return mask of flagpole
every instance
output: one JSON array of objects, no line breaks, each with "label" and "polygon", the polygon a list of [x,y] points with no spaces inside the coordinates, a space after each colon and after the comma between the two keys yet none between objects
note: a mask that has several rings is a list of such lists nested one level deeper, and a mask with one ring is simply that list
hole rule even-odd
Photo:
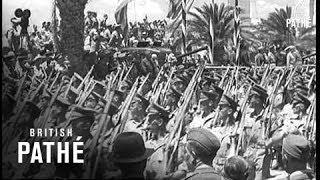
[{"label": "flagpole", "polygon": [[182,34],[183,46],[182,53],[185,54],[186,52],[186,0],[183,0],[181,1],[182,5]]},{"label": "flagpole", "polygon": [[[211,16],[209,16],[209,31],[211,38],[211,45],[210,49],[211,48],[209,53],[210,53],[209,55],[211,63],[212,65],[214,61],[214,29],[213,18],[212,20]],[[212,9],[212,13],[214,14],[214,0],[212,0],[210,5],[210,9]]]},{"label": "flagpole", "polygon": [[234,45],[236,49],[236,52],[235,61],[238,66],[240,65],[239,59],[240,49],[240,21],[238,9],[238,0],[235,0],[235,4],[234,17]]}]

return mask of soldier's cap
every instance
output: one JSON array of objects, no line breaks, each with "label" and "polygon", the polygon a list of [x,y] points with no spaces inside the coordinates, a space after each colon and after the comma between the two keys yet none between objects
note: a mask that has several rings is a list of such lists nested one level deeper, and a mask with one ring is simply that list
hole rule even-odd
[{"label": "soldier's cap", "polygon": [[53,96],[53,92],[52,94],[47,88],[42,95],[41,98],[51,98]]},{"label": "soldier's cap", "polygon": [[135,132],[123,132],[116,136],[112,146],[112,151],[111,160],[116,163],[131,163],[140,162],[147,159],[149,157],[153,154],[154,150],[152,149],[146,148],[142,137],[139,133]]},{"label": "soldier's cap", "polygon": [[189,82],[189,80],[182,76],[176,76],[176,78],[175,83],[179,82],[187,86]]},{"label": "soldier's cap", "polygon": [[36,104],[31,101],[27,101],[26,104],[27,107],[29,112],[31,113],[31,115],[37,118],[38,118],[41,112],[41,110]]},{"label": "soldier's cap", "polygon": [[180,92],[172,86],[170,86],[170,92],[169,90],[170,94],[171,95],[177,98],[178,100],[182,95],[182,93]]},{"label": "soldier's cap", "polygon": [[208,100],[215,101],[216,99],[219,95],[217,93],[208,91],[202,91],[200,97],[200,99],[204,99]]},{"label": "soldier's cap", "polygon": [[282,149],[284,153],[294,158],[302,161],[306,161],[308,160],[311,147],[310,148],[310,143],[304,136],[291,134],[284,138],[283,143]]},{"label": "soldier's cap", "polygon": [[234,110],[236,110],[238,105],[238,103],[236,103],[233,99],[226,95],[223,95],[219,103],[219,105],[226,105],[233,109]]},{"label": "soldier's cap", "polygon": [[[196,152],[195,151],[196,155],[205,156],[209,156],[214,157],[219,149],[220,147],[220,141],[213,133],[206,129],[202,128],[194,128],[190,129],[187,135],[187,143],[188,143],[192,146],[198,146],[200,152]],[[203,154],[201,153],[205,153],[206,154]],[[196,154],[199,153],[200,153],[200,154]]]},{"label": "soldier's cap", "polygon": [[67,107],[71,106],[71,104],[68,99],[64,98],[65,97],[58,96],[55,101],[55,104],[59,105],[63,107]]},{"label": "soldier's cap", "polygon": [[94,114],[98,112],[97,111],[91,108],[88,108],[76,105],[73,105],[74,109],[74,112],[78,113],[83,116],[95,117],[94,116]]},{"label": "soldier's cap", "polygon": [[143,107],[146,108],[149,106],[150,102],[145,98],[141,95],[137,93],[136,96],[138,98],[142,101],[139,102],[141,102]]},{"label": "soldier's cap", "polygon": [[221,88],[217,86],[213,86],[215,92],[219,94],[220,97],[223,93],[225,91]]},{"label": "soldier's cap", "polygon": [[256,84],[253,86],[252,87],[251,95],[254,95],[255,94],[262,98],[262,100],[266,100],[268,96],[267,90],[266,90],[262,87]]},{"label": "soldier's cap", "polygon": [[163,118],[166,119],[170,118],[169,117],[169,113],[170,114],[167,110],[158,104],[154,102],[152,102],[149,106],[147,110],[147,111],[149,115],[158,115]]},{"label": "soldier's cap", "polygon": [[307,97],[306,97],[302,94],[298,92],[293,96],[292,104],[295,105],[300,103],[304,104],[306,109],[310,106],[311,102],[309,101]]}]

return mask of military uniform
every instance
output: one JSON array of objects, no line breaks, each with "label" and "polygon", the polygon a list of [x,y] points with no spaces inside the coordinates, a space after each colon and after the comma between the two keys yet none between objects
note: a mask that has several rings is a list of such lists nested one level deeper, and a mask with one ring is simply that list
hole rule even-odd
[{"label": "military uniform", "polygon": [[203,165],[202,166],[198,166],[193,172],[187,174],[185,180],[216,180],[220,180],[224,179],[223,177],[217,174],[215,169],[209,166]]}]

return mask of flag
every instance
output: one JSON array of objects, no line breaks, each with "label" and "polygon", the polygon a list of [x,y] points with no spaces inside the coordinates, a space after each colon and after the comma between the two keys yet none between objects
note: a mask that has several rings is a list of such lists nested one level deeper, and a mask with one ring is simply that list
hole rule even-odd
[{"label": "flag", "polygon": [[[209,53],[210,60],[213,65],[214,49],[214,27],[213,27],[214,25],[212,16],[209,16],[209,31],[211,38],[211,45]],[[214,14],[214,0],[212,0],[212,3],[210,4],[210,8]]]},{"label": "flag", "polygon": [[115,19],[117,24],[121,24],[122,30],[123,28],[123,33],[125,41],[125,43],[126,43],[128,27],[127,9],[128,2],[129,3],[133,1],[134,0],[119,0],[118,3],[115,13]]},{"label": "flag", "polygon": [[186,30],[186,13],[187,15],[186,8],[186,0],[182,0],[181,2],[182,10],[182,32],[183,48],[183,53],[186,53],[186,35],[187,37]]}]

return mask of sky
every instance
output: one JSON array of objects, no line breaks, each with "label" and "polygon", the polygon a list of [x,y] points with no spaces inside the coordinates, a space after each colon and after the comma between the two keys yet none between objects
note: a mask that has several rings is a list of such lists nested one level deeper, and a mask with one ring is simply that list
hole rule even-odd
[{"label": "sky", "polygon": [[[2,0],[2,33],[6,32],[7,29],[11,26],[10,19],[14,16],[13,14],[15,9],[18,8],[26,9],[27,8],[31,10],[30,24],[35,24],[40,26],[43,21],[51,21],[52,1],[54,0]],[[140,21],[147,15],[148,19],[153,20],[160,19],[164,19],[168,11],[169,4],[169,0],[135,0],[128,5],[128,15],[129,21]],[[251,5],[256,11],[252,13],[255,18],[267,18],[268,14],[276,8],[282,8],[287,5],[291,5],[291,6],[295,3],[302,1],[310,1],[308,0],[251,0]],[[118,0],[88,0],[88,4],[86,6],[85,12],[89,10],[96,11],[98,15],[98,19],[102,19],[103,14],[108,14],[110,23],[114,23],[114,14]],[[211,0],[195,0],[194,6],[200,6],[207,2],[211,2]],[[227,0],[215,0],[216,3],[227,2]]]}]

